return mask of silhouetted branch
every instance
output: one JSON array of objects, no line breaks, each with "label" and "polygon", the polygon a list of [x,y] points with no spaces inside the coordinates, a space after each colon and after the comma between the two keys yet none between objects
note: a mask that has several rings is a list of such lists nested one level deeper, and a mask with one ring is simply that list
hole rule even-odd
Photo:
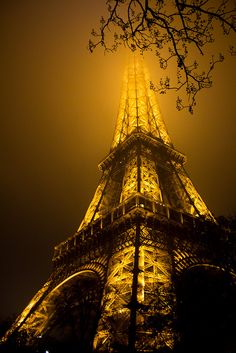
[{"label": "silhouetted branch", "polygon": [[[215,28],[220,27],[226,36],[236,31],[236,9],[235,2],[228,0],[175,0],[171,1],[165,0],[154,1],[150,0],[106,0],[108,15],[106,19],[101,18],[99,31],[92,30],[92,38],[89,42],[89,48],[91,52],[98,46],[103,46],[105,51],[116,51],[120,45],[124,45],[133,51],[138,50],[142,53],[148,50],[154,51],[158,59],[161,68],[165,70],[172,61],[176,65],[176,76],[161,78],[159,84],[151,85],[157,92],[164,93],[170,89],[181,91],[185,90],[184,98],[177,97],[177,109],[188,108],[191,113],[196,103],[196,96],[201,89],[212,87],[212,81],[211,74],[216,64],[223,61],[224,57],[222,54],[214,54],[209,62],[201,65],[206,69],[201,69],[200,62],[196,60],[196,55],[204,56],[205,46],[214,42],[216,35]],[[228,53],[235,55],[235,48],[231,45]]]}]

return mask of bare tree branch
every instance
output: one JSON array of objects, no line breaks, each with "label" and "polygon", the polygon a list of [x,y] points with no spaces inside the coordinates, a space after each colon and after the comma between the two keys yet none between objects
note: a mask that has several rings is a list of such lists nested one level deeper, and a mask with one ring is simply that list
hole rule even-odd
[{"label": "bare tree branch", "polygon": [[[98,31],[92,30],[92,38],[89,42],[89,48],[91,52],[98,46],[103,46],[105,51],[116,51],[120,45],[124,45],[133,51],[138,50],[142,53],[148,50],[154,51],[162,69],[167,69],[169,64],[174,62],[176,67],[176,76],[166,77],[161,77],[159,84],[150,84],[156,91],[163,94],[170,90],[175,90],[181,93],[176,102],[178,111],[187,107],[191,113],[196,103],[196,97],[199,91],[212,86],[212,80],[211,76],[216,64],[223,61],[224,56],[214,52],[209,62],[202,65],[204,69],[201,68],[200,59],[196,60],[196,52],[202,58],[205,54],[205,48],[215,41],[217,28],[221,28],[223,35],[228,35],[236,32],[236,2],[231,0],[119,0],[106,0],[108,14],[106,19],[101,18]],[[230,45],[228,53],[232,55],[236,54],[234,46]]]}]

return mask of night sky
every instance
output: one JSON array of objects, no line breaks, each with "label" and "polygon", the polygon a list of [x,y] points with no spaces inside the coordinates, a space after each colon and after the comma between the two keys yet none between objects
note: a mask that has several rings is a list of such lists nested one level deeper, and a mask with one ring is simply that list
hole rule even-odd
[{"label": "night sky", "polygon": [[[1,150],[1,213],[2,219],[0,245],[1,249],[0,275],[1,281],[0,319],[19,313],[48,278],[51,268],[51,260],[54,245],[65,239],[76,231],[97,186],[100,176],[97,165],[107,154],[111,145],[118,108],[123,73],[128,53],[123,49],[116,54],[104,54],[101,48],[91,55],[86,48],[91,30],[98,24],[100,15],[105,14],[103,0],[26,1],[8,1],[1,4]],[[235,58],[230,57],[214,71],[214,87],[201,93],[193,116],[186,112],[176,112],[174,93],[159,97],[160,108],[175,147],[188,156],[187,169],[195,186],[214,215],[236,215],[236,175],[235,171],[236,135],[235,113],[236,109],[236,81]],[[153,81],[158,80],[161,73],[154,56],[148,55],[146,59]],[[224,43],[220,38],[218,44],[220,52]]]}]

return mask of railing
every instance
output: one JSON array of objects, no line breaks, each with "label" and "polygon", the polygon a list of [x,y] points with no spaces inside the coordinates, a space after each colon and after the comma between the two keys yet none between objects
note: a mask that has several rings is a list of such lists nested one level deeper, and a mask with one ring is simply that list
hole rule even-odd
[{"label": "railing", "polygon": [[154,201],[147,198],[142,195],[137,194],[124,202],[110,212],[105,215],[100,217],[88,226],[65,241],[56,246],[54,254],[54,259],[71,249],[87,241],[87,239],[99,233],[104,229],[134,209],[141,209],[145,211],[148,211],[167,220],[173,221],[180,224],[188,226],[196,226],[197,223],[202,222],[202,219],[197,218],[185,213],[183,213],[165,205],[159,202]]}]

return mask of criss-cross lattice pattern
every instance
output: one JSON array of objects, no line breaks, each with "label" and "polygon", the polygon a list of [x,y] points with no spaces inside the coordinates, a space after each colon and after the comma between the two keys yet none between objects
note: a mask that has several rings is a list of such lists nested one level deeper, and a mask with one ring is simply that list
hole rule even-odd
[{"label": "criss-cross lattice pattern", "polygon": [[154,137],[161,139],[166,145],[171,145],[171,141],[169,137],[164,123],[162,119],[160,111],[154,91],[150,87],[150,80],[148,72],[141,57],[135,55],[130,58],[130,61],[125,73],[124,78],[119,110],[112,148],[114,148],[125,140],[131,134],[136,131],[147,133]]}]

